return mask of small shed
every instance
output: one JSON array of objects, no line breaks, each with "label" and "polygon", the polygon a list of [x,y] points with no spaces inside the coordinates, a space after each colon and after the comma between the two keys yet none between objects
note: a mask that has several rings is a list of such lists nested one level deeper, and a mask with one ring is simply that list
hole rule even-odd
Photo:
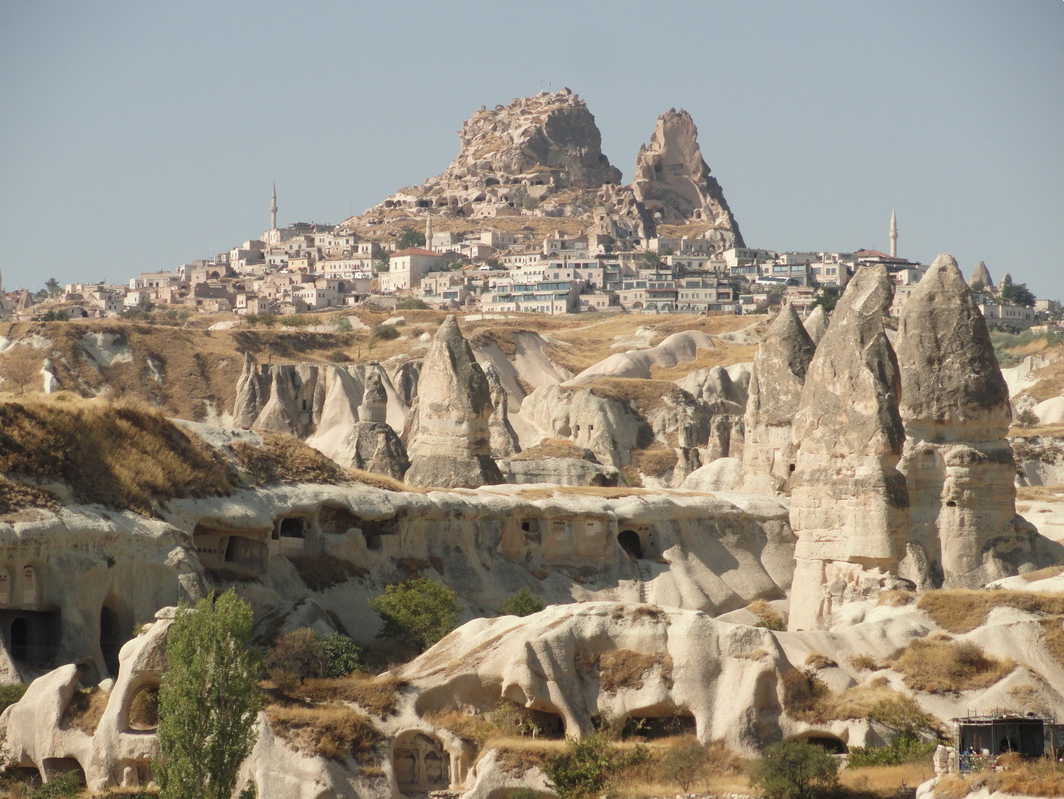
[{"label": "small shed", "polygon": [[1002,714],[993,714],[956,718],[951,720],[957,727],[956,745],[961,772],[980,767],[982,759],[1012,752],[1031,758],[1044,756],[1046,749],[1046,728],[1053,720],[1034,715]]}]

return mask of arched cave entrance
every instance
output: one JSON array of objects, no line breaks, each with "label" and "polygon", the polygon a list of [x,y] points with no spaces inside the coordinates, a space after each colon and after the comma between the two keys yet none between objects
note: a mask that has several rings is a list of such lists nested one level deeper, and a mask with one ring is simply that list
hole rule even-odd
[{"label": "arched cave entrance", "polygon": [[803,740],[808,743],[819,747],[832,754],[847,754],[849,750],[847,744],[838,737],[830,733],[822,732],[815,732],[807,734],[795,736],[788,740]]},{"label": "arched cave entrance", "polygon": [[633,530],[627,529],[620,532],[617,537],[617,540],[622,549],[632,557],[638,559],[642,559],[642,545],[639,535]]},{"label": "arched cave entrance", "polygon": [[116,678],[119,670],[119,652],[123,643],[120,623],[117,613],[107,606],[102,606],[100,616],[100,646],[105,666],[109,675]]},{"label": "arched cave entrance", "polygon": [[10,631],[10,647],[12,659],[17,662],[25,664],[29,662],[34,650],[34,634],[32,622],[23,617],[17,617],[12,621]]},{"label": "arched cave entrance", "polygon": [[133,731],[153,731],[157,728],[159,719],[158,714],[159,685],[154,683],[148,683],[137,690],[130,703],[129,710],[128,728]]},{"label": "arched cave entrance", "polygon": [[450,785],[449,766],[449,758],[439,739],[426,733],[418,732],[405,732],[397,738],[392,755],[395,778],[400,792],[408,796],[427,793],[431,791],[445,789]]},{"label": "arched cave entrance", "polygon": [[629,716],[625,721],[622,732],[622,737],[626,739],[632,737],[650,740],[683,735],[694,735],[696,731],[696,722],[694,717],[687,713],[677,713],[672,715],[656,716]]}]

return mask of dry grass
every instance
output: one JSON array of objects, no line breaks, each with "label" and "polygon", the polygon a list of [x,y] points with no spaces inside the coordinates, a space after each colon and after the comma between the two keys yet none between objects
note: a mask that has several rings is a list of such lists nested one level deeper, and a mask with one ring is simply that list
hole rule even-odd
[{"label": "dry grass", "polygon": [[265,709],[272,728],[281,738],[298,750],[306,754],[321,756],[343,764],[350,756],[360,763],[369,763],[375,760],[373,749],[385,739],[368,718],[354,709],[339,704],[329,704],[312,708],[271,705]]},{"label": "dry grass", "polygon": [[933,765],[929,757],[927,760],[893,766],[879,766],[854,769],[844,769],[840,771],[840,782],[843,788],[843,795],[848,795],[881,799],[894,799],[901,796],[911,796],[914,788],[923,782],[935,776]]},{"label": "dry grass", "polygon": [[747,609],[759,619],[755,626],[777,631],[781,631],[786,630],[787,622],[768,602],[762,599],[758,599],[748,605]]},{"label": "dry grass", "polygon": [[[96,503],[115,508],[129,508],[146,515],[155,515],[158,506],[173,498],[226,495],[234,486],[234,476],[222,457],[204,443],[172,424],[159,411],[106,403],[77,401],[64,403],[30,400],[0,404],[0,471],[8,477],[67,484],[76,502],[87,504]],[[27,492],[22,499],[40,499]]]},{"label": "dry grass", "polygon": [[752,362],[759,346],[755,344],[726,344],[718,341],[718,347],[711,349],[702,349],[698,350],[695,358],[691,361],[667,368],[654,365],[650,367],[651,378],[657,380],[675,381],[696,370],[707,369],[717,366],[728,367],[738,363]]},{"label": "dry grass", "polygon": [[351,477],[347,472],[319,452],[294,438],[282,434],[259,432],[264,442],[260,447],[240,441],[233,443],[232,450],[241,469],[248,474],[252,483],[256,485],[270,485],[286,483],[312,483],[335,484],[349,481]]},{"label": "dry grass", "polygon": [[94,734],[97,726],[106,709],[109,698],[109,694],[95,688],[76,691],[65,709],[60,724],[61,728],[80,730],[90,735]]},{"label": "dry grass", "polygon": [[563,486],[561,487],[550,487],[523,489],[517,491],[517,496],[525,500],[549,499],[559,495],[564,496],[579,495],[613,499],[657,493],[646,489],[623,487],[571,486]]},{"label": "dry grass", "polygon": [[964,691],[986,689],[1015,669],[1015,663],[1010,659],[999,659],[988,655],[974,643],[937,639],[922,639],[913,641],[903,650],[888,661],[891,668],[901,673],[907,686],[912,690],[929,693],[959,693]]},{"label": "dry grass", "polygon": [[582,385],[598,397],[624,403],[644,418],[673,398],[678,402],[683,390],[670,381],[623,378],[598,378]]},{"label": "dry grass", "polygon": [[1064,595],[1057,594],[1015,591],[986,591],[958,589],[926,592],[918,598],[917,607],[930,615],[937,625],[953,633],[966,633],[984,624],[990,611],[993,607],[1009,607],[1031,613],[1055,616],[1064,614]]},{"label": "dry grass", "polygon": [[1055,618],[1041,621],[1040,623],[1043,629],[1043,638],[1048,652],[1062,665],[1064,665],[1064,630],[1061,619]]},{"label": "dry grass", "polygon": [[359,671],[345,678],[313,679],[305,680],[292,694],[301,701],[320,703],[351,702],[357,704],[368,713],[378,718],[387,718],[395,713],[400,693],[407,684],[392,676],[374,676]]},{"label": "dry grass", "polygon": [[851,667],[858,671],[874,671],[880,668],[878,661],[869,654],[860,654],[849,658],[848,662]]},{"label": "dry grass", "polygon": [[939,722],[933,717],[923,712],[913,698],[896,692],[882,676],[862,685],[853,686],[840,694],[832,694],[824,682],[810,670],[792,670],[784,674],[784,706],[792,717],[809,723],[820,724],[836,720],[869,719],[883,724],[891,729],[935,732],[939,731]]},{"label": "dry grass", "polygon": [[672,671],[673,665],[671,656],[661,653],[645,654],[623,649],[605,651],[599,658],[599,677],[601,690],[611,693],[622,690],[641,690],[648,675],[654,668],[660,669],[663,682],[670,688],[672,684]]},{"label": "dry grass", "polygon": [[425,714],[425,720],[438,727],[448,730],[463,740],[482,745],[498,729],[486,716],[452,710],[439,710]]},{"label": "dry grass", "polygon": [[880,594],[877,604],[881,606],[898,607],[904,606],[912,603],[915,598],[914,592],[899,590],[889,590]]},{"label": "dry grass", "polygon": [[593,453],[589,450],[578,446],[569,439],[544,439],[538,444],[508,458],[511,461],[519,461],[541,459],[564,458],[573,458],[583,460],[595,459]]},{"label": "dry grass", "polygon": [[671,475],[677,463],[678,459],[676,452],[670,448],[648,448],[640,450],[632,450],[631,455],[631,466],[643,474],[659,478]]},{"label": "dry grass", "polygon": [[1026,582],[1033,582],[1058,576],[1064,573],[1064,566],[1053,566],[1025,573],[1021,575]]},{"label": "dry grass", "polygon": [[1049,758],[1026,760],[1003,755],[996,761],[1000,770],[988,770],[967,774],[953,774],[945,776],[936,783],[934,793],[935,799],[961,799],[983,787],[993,795],[1002,794],[1042,797],[1064,797],[1064,765]]}]

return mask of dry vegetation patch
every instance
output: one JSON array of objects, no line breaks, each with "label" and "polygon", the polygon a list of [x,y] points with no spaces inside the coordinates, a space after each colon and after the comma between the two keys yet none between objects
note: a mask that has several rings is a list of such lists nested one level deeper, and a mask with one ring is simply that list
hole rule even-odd
[{"label": "dry vegetation patch", "polygon": [[240,467],[249,474],[252,484],[259,485],[306,482],[311,483],[337,484],[348,481],[351,475],[316,450],[290,436],[274,433],[260,432],[263,442],[260,447],[239,440],[232,444],[232,450]]},{"label": "dry vegetation patch", "polygon": [[94,734],[100,720],[105,712],[109,698],[108,694],[97,688],[76,690],[61,717],[60,728],[80,730],[90,735]]},{"label": "dry vegetation patch", "polygon": [[1031,613],[1056,616],[1064,614],[1064,595],[1034,592],[997,590],[993,591],[967,590],[951,590],[929,591],[921,595],[917,601],[917,607],[930,615],[937,625],[953,633],[966,633],[984,624],[990,611],[993,607],[1009,607]]},{"label": "dry vegetation patch", "polygon": [[623,649],[605,651],[599,658],[599,677],[601,690],[608,692],[615,692],[621,690],[638,690],[642,688],[649,673],[656,668],[660,669],[663,682],[670,688],[672,684],[672,675],[673,663],[670,655],[661,653],[645,654]]},{"label": "dry vegetation patch", "polygon": [[1064,797],[1064,765],[1049,758],[1027,760],[1007,755],[997,758],[996,769],[966,774],[949,774],[937,781],[934,787],[934,799],[961,799],[984,787],[991,795],[1006,794],[1040,797]]},{"label": "dry vegetation patch", "polygon": [[362,764],[375,761],[373,749],[385,739],[366,716],[350,707],[332,703],[311,708],[276,705],[267,706],[266,711],[271,727],[280,737],[303,753],[320,756],[342,763],[350,756]]},{"label": "dry vegetation patch", "polygon": [[610,378],[602,377],[591,381],[581,386],[589,389],[595,396],[626,404],[645,418],[651,413],[670,401],[679,402],[685,391],[672,382],[661,380],[622,378]]},{"label": "dry vegetation patch", "polygon": [[999,659],[988,655],[978,646],[971,642],[959,642],[937,638],[914,640],[904,649],[888,661],[891,668],[902,674],[906,685],[913,690],[929,693],[959,693],[964,691],[985,689],[1000,680],[1016,667],[1012,659]]},{"label": "dry vegetation patch", "polygon": [[530,447],[515,455],[509,457],[508,461],[518,461],[559,458],[572,458],[598,462],[591,450],[579,446],[568,439],[543,439],[538,445]]}]

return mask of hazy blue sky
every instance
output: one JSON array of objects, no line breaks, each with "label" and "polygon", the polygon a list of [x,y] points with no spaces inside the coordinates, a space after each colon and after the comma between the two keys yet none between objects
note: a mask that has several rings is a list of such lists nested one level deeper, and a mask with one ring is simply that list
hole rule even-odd
[{"label": "hazy blue sky", "polygon": [[692,112],[705,157],[722,186],[749,245],[780,250],[887,249],[890,208],[898,209],[900,255],[929,263],[940,251],[954,253],[966,274],[984,259],[996,281],[1007,270],[1041,296],[1064,299],[1064,3],[1059,0],[970,0],[653,2],[351,2],[308,0],[301,2],[0,0],[0,263],[6,288],[39,288],[50,275],[62,281],[126,280],[140,271],[171,269],[258,236],[268,227],[270,183],[277,180],[281,221],[340,222],[393,192],[442,172],[458,151],[457,128],[478,107],[567,85],[586,101],[602,132],[604,152],[629,180],[639,145],[649,139],[659,114],[674,106]]}]

